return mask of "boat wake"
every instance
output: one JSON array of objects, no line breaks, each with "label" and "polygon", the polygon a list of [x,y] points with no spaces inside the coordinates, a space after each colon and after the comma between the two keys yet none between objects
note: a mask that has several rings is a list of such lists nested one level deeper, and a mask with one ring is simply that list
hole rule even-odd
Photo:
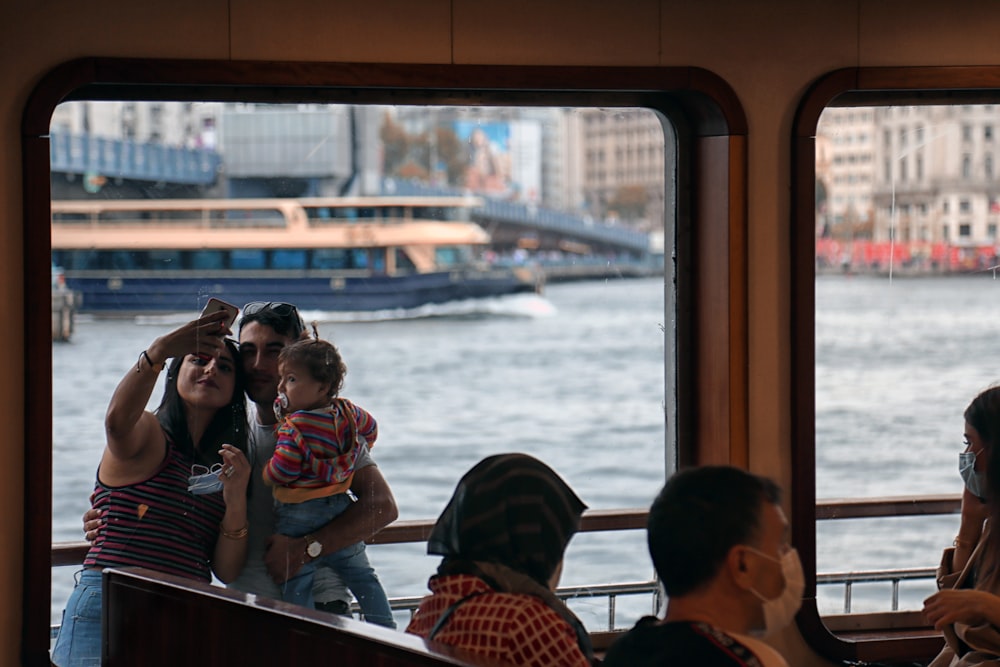
[{"label": "boat wake", "polygon": [[[472,319],[499,317],[534,319],[551,316],[556,312],[554,305],[542,296],[535,294],[514,294],[505,296],[455,301],[439,304],[427,304],[413,309],[392,309],[373,311],[336,311],[304,310],[300,313],[307,323],[313,321],[334,323],[394,321],[435,318]],[[197,310],[189,313],[170,313],[136,316],[134,320],[137,325],[157,326],[181,324],[199,316]]]},{"label": "boat wake", "polygon": [[434,318],[473,319],[496,317],[523,318],[539,318],[553,315],[556,309],[546,298],[535,294],[516,294],[506,296],[455,301],[439,304],[427,304],[413,309],[393,309],[365,312],[304,311],[301,314],[306,321],[333,322],[337,323],[391,321]]}]

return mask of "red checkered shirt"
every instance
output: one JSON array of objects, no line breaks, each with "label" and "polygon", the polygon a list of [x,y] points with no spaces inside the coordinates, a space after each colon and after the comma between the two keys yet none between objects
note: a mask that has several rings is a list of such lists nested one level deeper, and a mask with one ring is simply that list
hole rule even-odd
[{"label": "red checkered shirt", "polygon": [[589,667],[589,663],[579,647],[573,628],[560,616],[540,599],[531,595],[494,592],[483,580],[471,575],[433,576],[428,584],[432,594],[423,599],[406,631],[426,638],[442,613],[452,604],[473,593],[482,593],[462,603],[435,636],[433,640],[524,667]]}]

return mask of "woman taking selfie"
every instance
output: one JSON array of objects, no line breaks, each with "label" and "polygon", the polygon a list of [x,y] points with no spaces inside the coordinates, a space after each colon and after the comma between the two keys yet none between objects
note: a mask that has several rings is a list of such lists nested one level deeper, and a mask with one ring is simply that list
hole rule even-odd
[{"label": "woman taking selfie", "polygon": [[[101,664],[101,569],[111,566],[140,566],[166,573],[210,582],[213,572],[223,583],[237,577],[245,561],[247,531],[246,490],[251,468],[247,459],[247,424],[243,373],[235,343],[225,339],[227,314],[221,311],[204,316],[156,339],[126,372],[112,396],[105,419],[106,443],[91,500],[93,508],[100,511],[105,519],[86,557],[63,615],[62,624],[52,654],[52,662],[60,667],[72,667]],[[167,359],[171,359],[164,394],[155,413],[144,410]]]}]

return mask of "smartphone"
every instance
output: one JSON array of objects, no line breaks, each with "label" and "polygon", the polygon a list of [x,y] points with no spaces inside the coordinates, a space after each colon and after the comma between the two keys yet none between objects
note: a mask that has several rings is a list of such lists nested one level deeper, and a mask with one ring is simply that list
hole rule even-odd
[{"label": "smartphone", "polygon": [[239,311],[238,307],[214,297],[213,297],[209,299],[201,313],[201,317],[220,310],[226,311],[227,317],[224,321],[227,328],[231,328],[235,321]]}]

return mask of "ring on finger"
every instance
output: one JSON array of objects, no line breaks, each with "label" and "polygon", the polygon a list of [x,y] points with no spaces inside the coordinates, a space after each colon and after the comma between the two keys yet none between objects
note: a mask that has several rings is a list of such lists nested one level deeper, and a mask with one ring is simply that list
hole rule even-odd
[{"label": "ring on finger", "polygon": [[224,469],[223,473],[226,477],[230,477],[233,475],[234,471],[234,467],[233,466],[229,466]]}]

